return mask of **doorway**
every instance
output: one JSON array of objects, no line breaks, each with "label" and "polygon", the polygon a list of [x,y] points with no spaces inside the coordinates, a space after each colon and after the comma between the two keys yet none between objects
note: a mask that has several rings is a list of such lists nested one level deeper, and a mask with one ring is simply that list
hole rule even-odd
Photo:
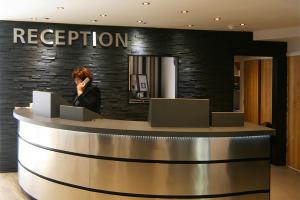
[{"label": "doorway", "polygon": [[234,107],[233,110],[243,112],[245,113],[245,121],[248,122],[263,125],[268,125],[272,124],[272,78],[273,62],[272,57],[261,57],[239,56],[234,56],[234,96],[233,103]]}]

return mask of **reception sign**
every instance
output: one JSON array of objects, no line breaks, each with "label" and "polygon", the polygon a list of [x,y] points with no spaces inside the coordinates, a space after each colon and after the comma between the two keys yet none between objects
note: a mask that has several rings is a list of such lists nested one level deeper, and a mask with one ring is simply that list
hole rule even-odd
[{"label": "reception sign", "polygon": [[[49,45],[62,46],[66,45],[71,46],[76,40],[80,40],[83,46],[90,46],[97,47],[95,46],[106,47],[119,47],[128,48],[128,34],[126,33],[121,34],[121,33],[100,32],[88,31],[59,30],[49,29],[45,29],[41,30],[37,29],[31,29],[13,28],[13,43],[32,44],[36,44],[41,43],[45,45]],[[92,39],[88,40],[89,37],[92,37]]]}]

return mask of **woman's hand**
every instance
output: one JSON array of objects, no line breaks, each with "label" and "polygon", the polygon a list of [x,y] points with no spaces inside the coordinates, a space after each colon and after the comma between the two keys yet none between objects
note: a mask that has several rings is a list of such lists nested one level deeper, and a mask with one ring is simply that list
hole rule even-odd
[{"label": "woman's hand", "polygon": [[80,82],[82,83],[78,83],[77,86],[77,95],[80,96],[83,92],[85,86],[84,82]]}]

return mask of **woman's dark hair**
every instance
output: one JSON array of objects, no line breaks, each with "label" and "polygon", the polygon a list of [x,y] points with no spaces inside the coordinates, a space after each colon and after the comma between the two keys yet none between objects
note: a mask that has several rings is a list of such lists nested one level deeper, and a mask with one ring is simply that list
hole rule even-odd
[{"label": "woman's dark hair", "polygon": [[91,71],[85,66],[81,66],[83,67],[79,67],[73,70],[72,74],[72,78],[75,79],[76,77],[82,80],[82,81],[87,77],[92,81],[93,79]]}]

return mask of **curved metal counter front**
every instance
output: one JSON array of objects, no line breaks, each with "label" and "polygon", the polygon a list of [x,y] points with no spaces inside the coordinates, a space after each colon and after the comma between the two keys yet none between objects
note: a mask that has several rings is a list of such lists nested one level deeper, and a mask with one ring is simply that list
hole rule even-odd
[{"label": "curved metal counter front", "polygon": [[[147,122],[139,122],[101,119],[91,122],[78,122],[67,120],[41,117],[33,115],[30,109],[21,108],[14,110],[14,115],[19,121],[19,183],[25,192],[34,198],[44,200],[62,199],[67,200],[140,200],[159,199],[244,200],[268,200],[270,189],[270,148],[269,139],[274,130],[263,127],[247,124],[243,127],[219,128],[181,128],[177,129],[167,128],[150,128]],[[112,130],[104,126],[115,126]],[[145,133],[140,129],[145,126]],[[138,129],[134,129],[135,122]],[[121,122],[121,127],[116,126]]]}]

